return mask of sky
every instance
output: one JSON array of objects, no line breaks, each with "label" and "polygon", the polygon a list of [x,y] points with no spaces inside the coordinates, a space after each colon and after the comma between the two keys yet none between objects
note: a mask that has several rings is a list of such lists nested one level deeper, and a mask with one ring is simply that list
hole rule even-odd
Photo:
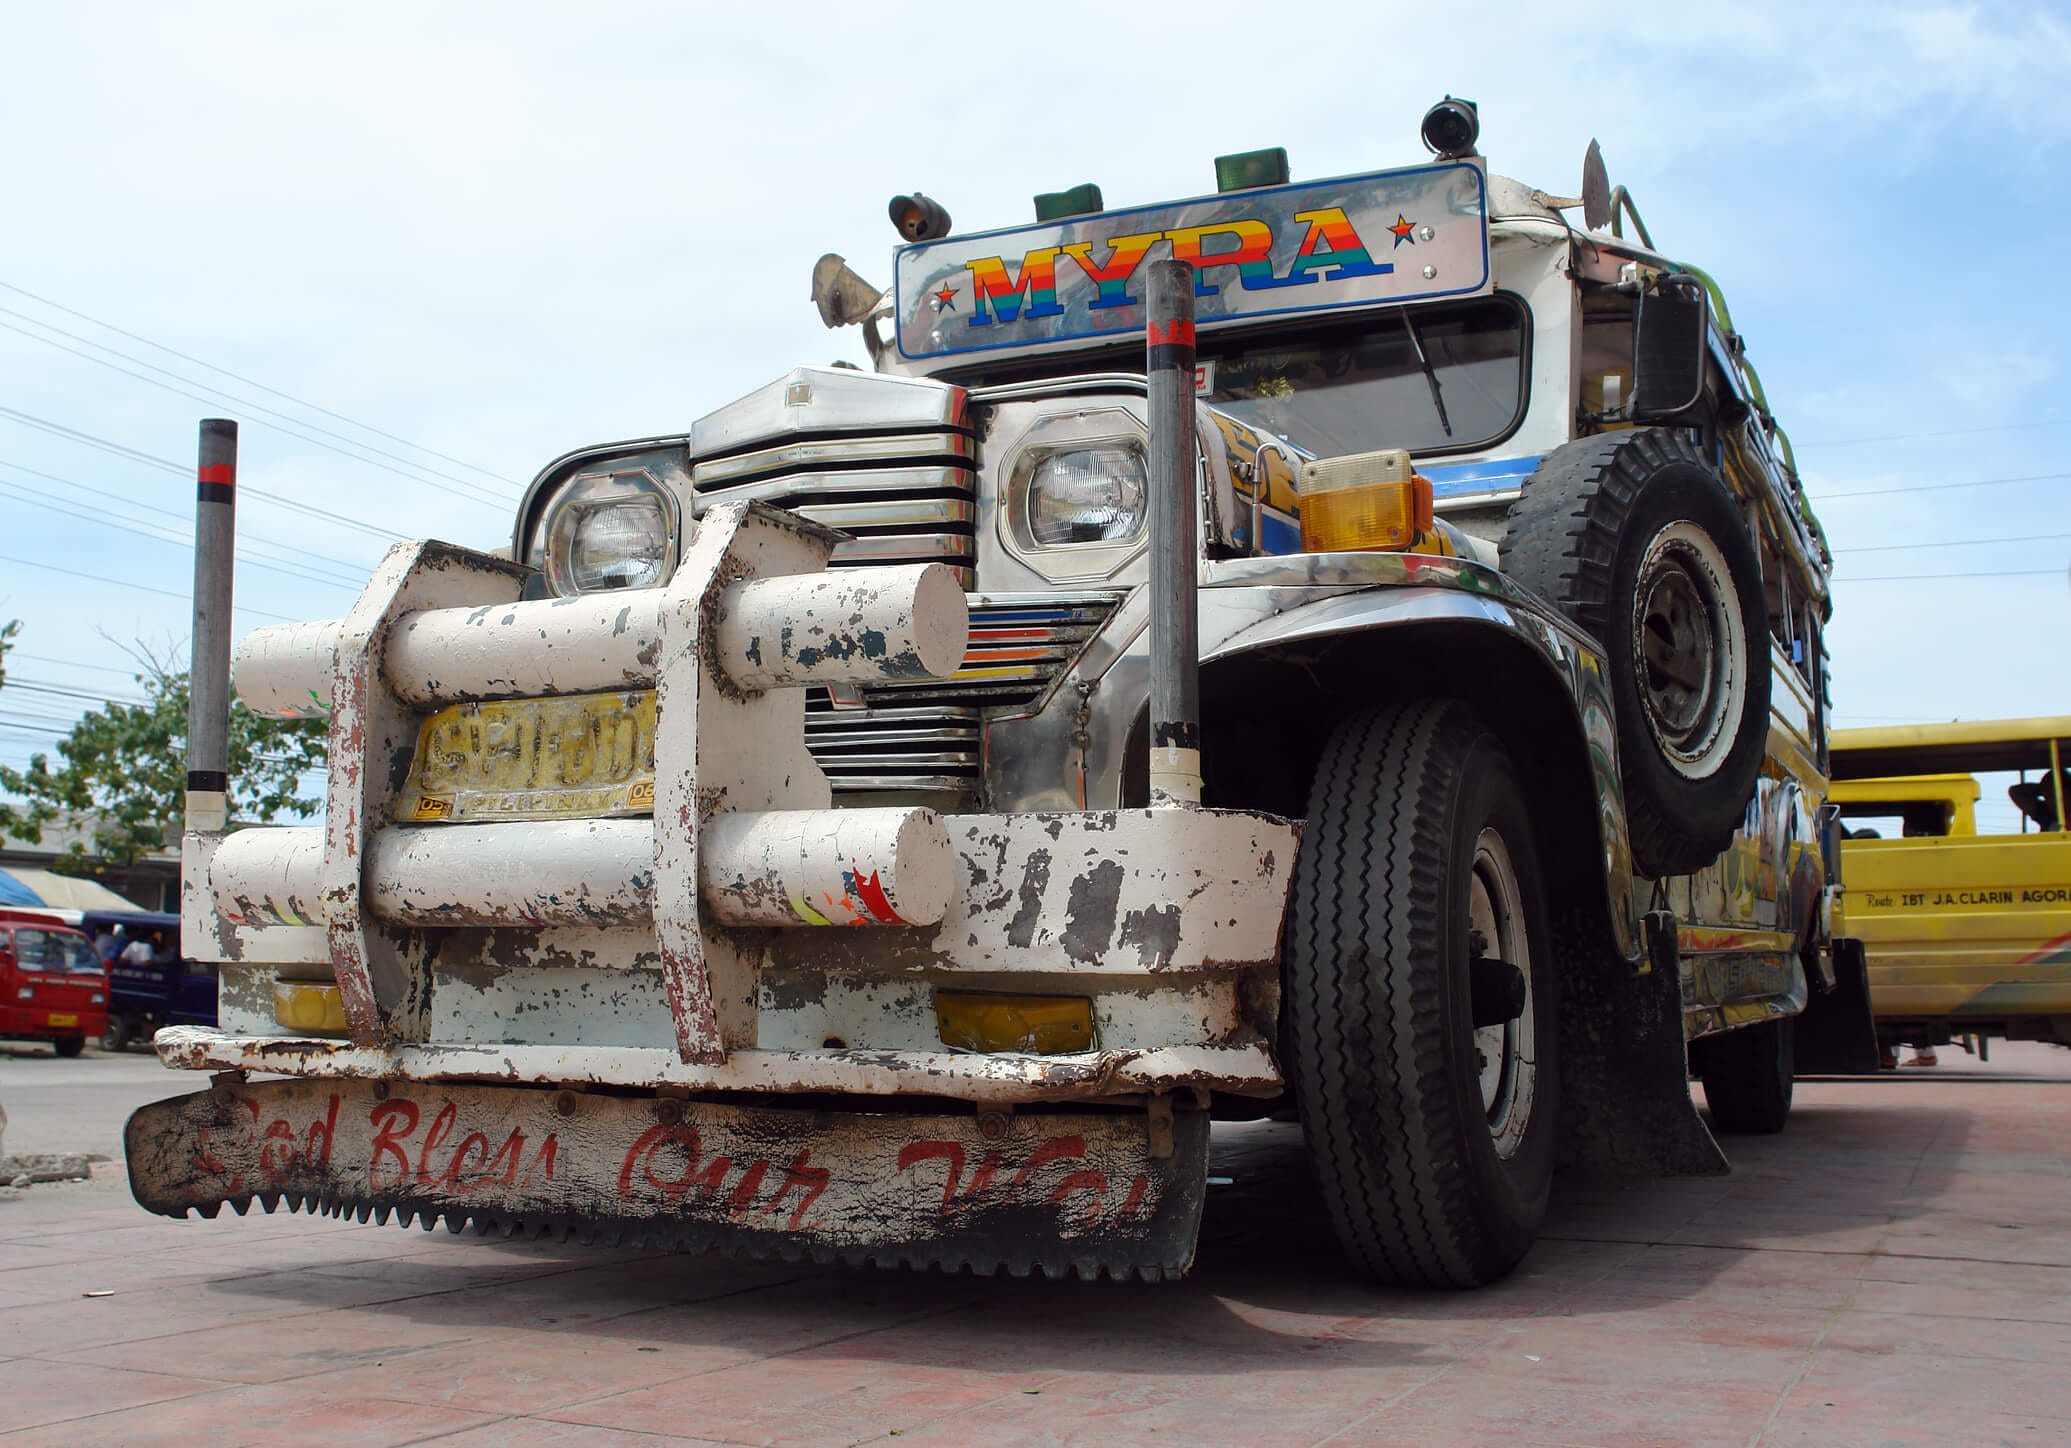
[{"label": "sky", "polygon": [[0,614],[23,623],[0,702],[0,761],[19,764],[101,697],[135,695],[127,648],[185,648],[196,419],[241,419],[239,627],[342,613],[392,534],[501,545],[522,484],[558,454],[591,442],[668,432],[802,364],[865,359],[857,332],[826,332],[807,297],[812,262],[832,250],[881,285],[892,276],[887,197],[924,189],[971,231],[1027,221],[1032,194],[1098,181],[1111,208],[1212,192],[1215,155],[1284,145],[1297,181],[1419,162],[1421,113],[1446,92],[1477,100],[1491,169],[1569,195],[1592,137],[1664,249],[1719,279],[1838,555],[1830,644],[1840,725],[2071,713],[2071,310],[2053,273],[2071,253],[2071,12],[2061,5],[1685,3],[1658,26],[1546,5],[1112,6],[445,4],[46,4],[0,3]]}]

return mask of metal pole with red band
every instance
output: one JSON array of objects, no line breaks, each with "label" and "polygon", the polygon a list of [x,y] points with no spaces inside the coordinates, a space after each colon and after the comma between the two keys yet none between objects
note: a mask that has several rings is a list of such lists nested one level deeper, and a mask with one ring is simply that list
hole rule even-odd
[{"label": "metal pole with red band", "polygon": [[1149,793],[1152,806],[1199,805],[1202,795],[1198,685],[1197,599],[1198,527],[1198,454],[1195,395],[1194,266],[1184,261],[1161,261],[1149,267],[1147,334],[1149,474],[1150,648],[1151,652]]},{"label": "metal pole with red band", "polygon": [[238,425],[229,419],[207,419],[200,422],[187,759],[186,826],[189,830],[220,831],[226,827],[227,813],[232,593],[235,543],[235,483]]}]

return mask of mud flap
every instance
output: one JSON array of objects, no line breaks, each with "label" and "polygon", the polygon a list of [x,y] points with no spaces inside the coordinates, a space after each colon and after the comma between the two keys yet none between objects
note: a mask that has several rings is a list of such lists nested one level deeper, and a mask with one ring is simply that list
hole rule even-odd
[{"label": "mud flap", "polygon": [[140,1205],[166,1216],[278,1207],[450,1228],[767,1257],[1049,1275],[1178,1277],[1191,1266],[1205,1193],[1208,1125],[1204,1112],[1173,1113],[1171,1140],[1153,1143],[1146,1113],[901,1115],[750,1107],[528,1087],[314,1079],[243,1083],[222,1079],[212,1090],[148,1105],[131,1116],[124,1135],[132,1190]]},{"label": "mud flap", "polygon": [[1860,938],[1840,937],[1832,941],[1833,988],[1811,996],[1796,1023],[1794,1071],[1798,1075],[1876,1075],[1880,1070],[1879,1048],[1868,988],[1866,954]]},{"label": "mud flap", "polygon": [[1648,916],[1649,968],[1640,973],[1607,949],[1573,948],[1565,951],[1560,985],[1562,1134],[1558,1158],[1561,1169],[1655,1176],[1722,1175],[1731,1169],[1691,1098],[1683,1023],[1682,994],[1673,918]]}]

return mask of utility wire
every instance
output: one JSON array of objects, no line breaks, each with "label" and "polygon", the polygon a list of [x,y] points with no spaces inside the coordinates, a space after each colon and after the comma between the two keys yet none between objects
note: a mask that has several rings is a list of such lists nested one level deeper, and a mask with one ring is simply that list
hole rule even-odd
[{"label": "utility wire", "polygon": [[1872,435],[1862,437],[1818,440],[1794,444],[1794,448],[1852,446],[1894,441],[1908,441],[2049,428],[2071,425],[2071,418],[1911,433]]},{"label": "utility wire", "polygon": [[1975,581],[1995,581],[2003,579],[2031,577],[2064,577],[2066,572],[2060,569],[2042,569],[2038,570],[1993,570],[1988,573],[1967,572],[1892,575],[1859,577],[1845,574],[1835,574],[1834,583],[1858,583],[1963,579]]},{"label": "utility wire", "polygon": [[2053,533],[2027,536],[1879,545],[1859,545],[1834,549],[1834,553],[1901,551],[1960,547],[2005,545],[2071,539],[2071,533]]},{"label": "utility wire", "polygon": [[[184,477],[193,477],[193,468],[8,407],[0,406],[0,414],[40,430]],[[242,495],[270,502],[282,507],[393,542],[406,540],[404,535],[241,483],[238,490]]]},{"label": "utility wire", "polygon": [[54,695],[97,703],[120,703],[134,705],[146,705],[149,701],[143,697],[111,694],[78,689],[59,681],[26,678],[16,674],[10,674],[5,684],[0,686],[0,690],[22,688],[36,693]]},{"label": "utility wire", "polygon": [[[366,465],[479,504],[507,509],[515,499],[514,495],[493,493],[482,485],[413,462],[407,458],[375,448],[272,409],[210,388],[198,392],[159,380],[7,322],[0,322],[1,328],[180,396],[214,407],[224,403],[274,419],[272,425],[288,435]],[[408,472],[375,459],[384,457],[413,470]],[[23,315],[1,307],[0,312],[15,317]]]},{"label": "utility wire", "polygon": [[[56,573],[86,580],[99,585],[117,587],[177,599],[183,602],[191,602],[189,594],[107,577],[13,556],[0,555],[0,562]],[[283,622],[300,622],[295,619],[242,605],[235,605],[232,611]]]},{"label": "utility wire", "polygon": [[1860,497],[1883,496],[1892,494],[2063,480],[2071,478],[2071,473],[2045,474],[1983,479],[1946,483],[1917,484],[1834,493],[1809,492],[1808,496],[1814,501],[1823,504],[1829,501]]},{"label": "utility wire", "polygon": [[[11,497],[32,506],[87,521],[100,528],[115,530],[185,549],[191,549],[191,538],[148,531],[143,527],[120,523],[96,514],[50,502],[0,479],[0,496]],[[291,566],[248,556],[240,551],[235,560],[236,567],[258,569],[309,582],[356,591],[362,584],[358,581],[333,576],[305,565]]]},{"label": "utility wire", "polygon": [[46,663],[99,672],[116,673],[134,677],[146,671],[137,666],[122,667],[84,663],[72,660],[9,649],[7,656],[12,659]]},{"label": "utility wire", "polygon": [[364,431],[514,487],[522,486],[513,480],[480,466],[424,446],[265,384],[220,367],[10,283],[0,281],[0,288],[182,360]]},{"label": "utility wire", "polygon": [[[138,509],[161,515],[191,529],[194,515],[139,501],[123,494],[81,483],[74,480],[0,458],[0,468],[29,474],[74,490],[105,497],[129,509]],[[240,528],[236,534],[240,550],[248,543],[257,543],[284,553],[297,555],[323,565],[341,567],[363,578],[374,565],[368,562],[322,553],[284,542]]]}]

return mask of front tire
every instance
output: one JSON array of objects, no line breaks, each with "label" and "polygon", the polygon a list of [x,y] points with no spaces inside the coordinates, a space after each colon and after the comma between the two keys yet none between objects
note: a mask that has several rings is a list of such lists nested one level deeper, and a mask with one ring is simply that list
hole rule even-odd
[{"label": "front tire", "polygon": [[100,1042],[100,1049],[105,1053],[116,1054],[126,1051],[132,1036],[132,1026],[126,1017],[119,1015],[109,1015]]},{"label": "front tire", "polygon": [[77,1058],[82,1055],[86,1042],[86,1037],[81,1034],[63,1036],[54,1038],[53,1045],[57,1056],[63,1058]]},{"label": "front tire", "polygon": [[1706,1102],[1716,1131],[1734,1134],[1774,1134],[1783,1130],[1791,1108],[1794,1082],[1794,1017],[1782,1017],[1693,1042],[1691,1049],[1692,1064],[1702,1084]]},{"label": "front tire", "polygon": [[[1352,717],[1336,728],[1318,764],[1295,870],[1283,949],[1286,1064],[1325,1201],[1344,1251],[1362,1274],[1407,1285],[1471,1287],[1503,1277],[1529,1249],[1545,1213],[1553,1168],[1557,1082],[1554,976],[1544,897],[1524,795],[1502,745],[1463,702],[1438,700],[1383,707]],[[1514,964],[1522,978],[1522,1009],[1508,1020],[1475,1028],[1473,978],[1476,959]]]}]

